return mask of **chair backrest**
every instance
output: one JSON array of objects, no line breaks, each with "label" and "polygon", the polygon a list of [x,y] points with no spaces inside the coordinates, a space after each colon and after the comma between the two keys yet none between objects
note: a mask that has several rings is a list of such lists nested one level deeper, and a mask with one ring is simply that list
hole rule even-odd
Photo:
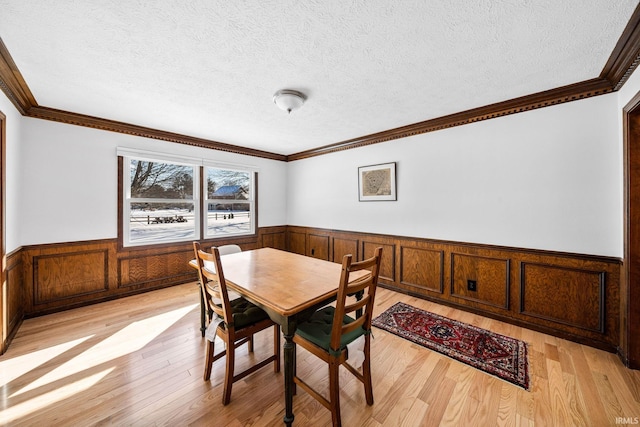
[{"label": "chair backrest", "polygon": [[[371,330],[372,315],[382,253],[382,247],[377,247],[372,258],[357,262],[352,262],[352,255],[344,255],[342,265],[342,270],[336,304],[331,336],[330,347],[334,350],[339,350],[342,336],[361,327],[366,332]],[[356,321],[343,325],[343,317],[358,310],[364,310],[360,316],[351,316]],[[367,274],[350,282],[350,274],[361,270],[370,270]],[[347,297],[352,296],[358,293],[362,293],[362,298],[347,305]]]},{"label": "chair backrest", "polygon": [[[199,242],[193,242],[194,250],[196,258],[201,286],[205,294],[208,307],[228,324],[231,322],[232,310],[231,310],[228,292],[220,258],[220,254],[217,247],[211,247],[211,253],[201,250]],[[212,263],[215,269],[205,268],[205,262]],[[213,303],[220,300],[219,304]]]},{"label": "chair backrest", "polygon": [[242,250],[240,246],[233,244],[229,244],[231,245],[226,245],[218,246],[219,253],[221,256],[229,254],[241,252]]}]

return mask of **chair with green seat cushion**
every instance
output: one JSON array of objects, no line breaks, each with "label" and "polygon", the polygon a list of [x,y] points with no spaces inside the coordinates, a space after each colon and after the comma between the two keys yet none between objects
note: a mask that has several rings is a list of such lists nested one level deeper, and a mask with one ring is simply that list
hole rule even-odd
[{"label": "chair with green seat cushion", "polygon": [[[212,247],[210,253],[201,250],[198,242],[193,242],[201,285],[206,294],[206,301],[215,318],[210,324],[206,335],[208,339],[206,350],[204,380],[209,381],[213,362],[226,355],[226,367],[222,400],[224,406],[229,403],[231,394],[232,384],[272,362],[274,363],[274,372],[280,372],[280,326],[271,320],[265,311],[243,298],[230,301],[218,248]],[[273,326],[274,346],[273,354],[238,374],[234,374],[235,362],[235,349],[244,343],[248,343],[250,352],[253,352],[253,334]],[[225,343],[226,350],[216,355],[214,345],[216,336],[220,337]],[[205,261],[214,263],[216,269],[204,268]]]},{"label": "chair with green seat cushion", "polygon": [[[358,262],[352,262],[352,255],[347,255],[343,258],[341,275],[335,307],[331,306],[318,310],[306,321],[298,325],[293,341],[327,363],[329,368],[329,397],[324,397],[296,374],[293,381],[331,411],[333,426],[341,426],[339,391],[339,367],[342,365],[364,384],[366,402],[369,406],[373,404],[373,396],[370,359],[371,354],[370,345],[372,315],[382,252],[382,248],[378,247],[371,258]],[[349,357],[347,346],[364,335],[364,359],[361,372],[346,362]]]},{"label": "chair with green seat cushion", "polygon": [[[331,306],[322,309],[314,313],[309,320],[298,326],[297,333],[303,338],[328,351],[330,348],[330,344],[333,321],[335,314],[335,307]],[[366,332],[361,328],[355,330],[341,336],[340,348],[342,349]],[[343,319],[343,324],[351,323],[355,320],[346,314]]]},{"label": "chair with green seat cushion", "polygon": [[243,298],[238,298],[238,299],[230,301],[230,305],[232,312],[233,323],[234,323],[236,329],[240,329],[251,325],[269,317],[265,311]]}]

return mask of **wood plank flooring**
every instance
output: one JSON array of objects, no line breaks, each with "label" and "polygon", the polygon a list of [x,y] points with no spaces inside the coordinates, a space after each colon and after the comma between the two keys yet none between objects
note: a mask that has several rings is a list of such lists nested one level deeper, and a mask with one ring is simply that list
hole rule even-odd
[{"label": "wood plank flooring", "polygon": [[[0,357],[0,424],[15,426],[74,426],[107,425],[126,426],[281,426],[284,412],[283,373],[274,374],[271,365],[233,385],[232,402],[226,407],[221,404],[224,364],[222,360],[214,364],[211,381],[203,381],[204,340],[199,333],[198,287],[194,282],[158,291],[24,321],[6,354]],[[376,328],[372,344],[375,405],[366,406],[362,385],[343,369],[341,375],[341,402],[343,426],[611,426],[634,424],[640,416],[640,372],[625,368],[615,355],[554,337],[379,288],[375,315],[399,301],[528,342],[530,351],[531,391],[527,391]],[[329,412],[300,389],[294,399],[295,426],[326,426],[331,424]],[[304,350],[298,349],[298,373],[320,388],[326,383],[326,366]],[[270,329],[256,337],[256,357],[271,347],[272,337]],[[238,352],[237,365],[247,364],[251,357],[244,346]]]}]

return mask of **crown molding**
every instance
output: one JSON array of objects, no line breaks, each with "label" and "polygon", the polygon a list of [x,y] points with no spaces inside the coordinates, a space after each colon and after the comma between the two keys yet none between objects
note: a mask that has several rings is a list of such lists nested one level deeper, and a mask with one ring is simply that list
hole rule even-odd
[{"label": "crown molding", "polygon": [[599,77],[606,79],[611,82],[614,91],[619,90],[624,84],[637,66],[640,60],[640,4],[635,10],[612,52]]},{"label": "crown molding", "polygon": [[4,44],[0,38],[0,88],[23,116],[48,120],[183,144],[280,161],[293,161],[435,131],[531,110],[613,92],[621,88],[640,62],[640,4],[635,10],[611,54],[599,77],[589,80],[469,110],[335,143],[289,155],[283,155],[234,145],[222,142],[189,136],[101,118],[51,108],[38,105],[34,97]]},{"label": "crown molding", "polygon": [[582,82],[497,103],[401,127],[392,129],[297,153],[287,156],[287,161],[294,161],[316,156],[412,136],[499,117],[554,105],[612,92],[613,88],[608,80],[599,78]]},{"label": "crown molding", "polygon": [[27,111],[33,106],[37,105],[35,98],[31,92],[1,38],[0,39],[0,88],[14,105],[19,112],[23,115],[27,115]]},{"label": "crown molding", "polygon": [[76,125],[137,136],[172,142],[233,153],[282,161],[286,161],[286,156],[279,154],[248,148],[211,140],[184,135],[126,123],[45,107],[35,106],[29,109],[27,113],[28,117],[36,118]]}]

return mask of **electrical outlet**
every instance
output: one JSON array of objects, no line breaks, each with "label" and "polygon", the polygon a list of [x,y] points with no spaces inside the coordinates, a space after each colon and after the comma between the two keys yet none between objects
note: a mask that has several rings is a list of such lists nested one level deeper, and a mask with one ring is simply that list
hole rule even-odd
[{"label": "electrical outlet", "polygon": [[475,280],[467,280],[467,287],[469,291],[477,291],[477,281]]}]

